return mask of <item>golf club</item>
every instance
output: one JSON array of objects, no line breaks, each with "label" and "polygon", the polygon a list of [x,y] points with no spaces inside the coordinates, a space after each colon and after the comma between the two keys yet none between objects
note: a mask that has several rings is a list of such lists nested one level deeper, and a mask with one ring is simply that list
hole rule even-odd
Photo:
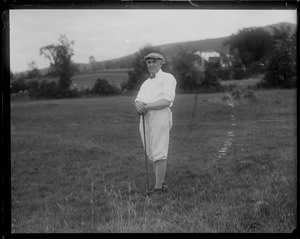
[{"label": "golf club", "polygon": [[149,180],[148,171],[147,156],[146,140],[145,129],[145,121],[144,114],[142,114],[143,128],[144,139],[144,143],[145,159],[146,165],[147,181],[147,191],[149,188]]}]

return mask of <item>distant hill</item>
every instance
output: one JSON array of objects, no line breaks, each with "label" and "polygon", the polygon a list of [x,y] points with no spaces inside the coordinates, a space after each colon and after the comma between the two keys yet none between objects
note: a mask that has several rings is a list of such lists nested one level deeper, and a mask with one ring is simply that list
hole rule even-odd
[{"label": "distant hill", "polygon": [[224,47],[223,42],[229,37],[221,37],[223,38],[206,39],[204,40],[192,41],[175,43],[158,46],[166,58],[169,59],[176,56],[178,53],[181,47],[186,50],[192,52],[199,50],[202,51],[210,49],[216,51],[225,53],[229,53],[229,48],[228,46]]},{"label": "distant hill", "polygon": [[290,26],[292,30],[292,31],[296,31],[297,27],[297,25],[295,24],[290,23],[286,22],[282,22],[280,23],[275,24],[264,26],[266,27],[262,27],[263,29],[271,34],[273,34],[273,29],[276,28],[278,29],[283,26]]},{"label": "distant hill", "polygon": [[[182,47],[187,50],[192,52],[198,50],[202,51],[207,50],[213,50],[219,52],[225,53],[229,53],[229,46],[224,47],[223,44],[224,41],[230,37],[228,36],[226,37],[216,38],[210,39],[191,41],[174,43],[161,45],[155,47],[160,48],[165,57],[169,60],[178,54],[180,47]],[[104,67],[113,69],[126,68],[131,68],[131,63],[135,57],[135,53],[125,56],[109,60],[96,62],[98,69],[104,68]],[[262,27],[265,30],[272,34],[274,27],[278,28],[284,25],[287,26],[291,26],[293,30],[296,30],[296,24],[289,23],[285,22],[269,25]],[[76,63],[81,73],[82,72],[88,70],[90,66],[86,63]],[[47,72],[48,68],[41,69],[39,70],[43,73]]]},{"label": "distant hill", "polygon": [[[174,43],[161,45],[157,46],[161,51],[167,59],[171,59],[178,54],[180,47],[182,47],[187,50],[192,52],[198,50],[202,51],[207,50],[213,50],[219,52],[225,53],[225,54],[229,53],[229,46],[224,47],[223,45],[224,41],[228,39],[230,36],[225,37],[209,39],[192,41]],[[128,62],[128,64],[134,60],[135,54],[131,54],[126,56],[108,61],[102,62],[107,64],[111,63],[120,66],[124,65],[124,62]],[[284,25],[287,26],[291,26],[292,30],[296,30],[296,25],[291,23],[282,22],[275,24],[269,25],[262,27],[265,30],[272,34],[273,32],[273,28],[279,28]],[[131,68],[127,66],[126,68]]]},{"label": "distant hill", "polygon": [[[229,48],[228,46],[224,47],[223,42],[229,37],[221,37],[223,38],[219,38],[202,40],[183,42],[174,43],[156,46],[156,47],[160,48],[161,51],[167,60],[169,60],[173,57],[177,55],[181,47],[189,51],[203,50],[211,49],[220,52],[228,53],[229,52]],[[135,53],[129,55],[114,59],[105,61],[97,62],[98,65],[105,65],[110,68],[131,68],[131,64],[135,58]]]}]

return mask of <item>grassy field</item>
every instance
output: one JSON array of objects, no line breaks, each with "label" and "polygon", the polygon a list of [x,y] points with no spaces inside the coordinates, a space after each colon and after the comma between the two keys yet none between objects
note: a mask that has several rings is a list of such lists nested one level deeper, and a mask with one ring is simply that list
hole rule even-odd
[{"label": "grassy field", "polygon": [[261,81],[264,76],[263,74],[259,75],[258,76],[245,79],[239,80],[233,80],[235,79],[231,80],[223,81],[222,80],[221,85],[227,86],[230,85],[237,85],[242,86],[255,85],[260,82],[261,82]]},{"label": "grassy field", "polygon": [[[11,204],[12,232],[185,232],[292,232],[296,226],[296,90],[271,90],[255,92],[258,100],[242,99],[233,101],[233,108],[224,94],[186,95],[177,95],[172,109],[174,122],[171,134],[166,182],[170,189],[167,195],[156,200],[150,200],[145,197],[146,182],[144,154],[138,130],[138,117],[133,106],[134,97],[128,96],[59,100],[11,102]],[[154,185],[154,176],[149,165],[151,187]]]}]

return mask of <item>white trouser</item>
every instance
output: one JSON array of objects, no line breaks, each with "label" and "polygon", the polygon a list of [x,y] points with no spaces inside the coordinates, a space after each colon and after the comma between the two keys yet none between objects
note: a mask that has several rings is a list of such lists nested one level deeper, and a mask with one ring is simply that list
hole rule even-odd
[{"label": "white trouser", "polygon": [[[163,159],[167,159],[168,154],[169,140],[169,134],[172,127],[172,113],[169,107],[159,110],[153,110],[149,111],[144,115],[145,121],[146,142],[147,154],[150,160],[154,161]],[[143,120],[141,115],[139,128],[143,144],[145,146],[144,142],[143,125]]]}]

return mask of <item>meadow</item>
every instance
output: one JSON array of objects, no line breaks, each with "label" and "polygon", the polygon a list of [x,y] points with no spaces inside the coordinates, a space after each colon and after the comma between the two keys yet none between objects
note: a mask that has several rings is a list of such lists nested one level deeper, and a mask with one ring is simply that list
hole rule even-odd
[{"label": "meadow", "polygon": [[[297,157],[296,140],[296,90],[262,90],[255,92],[255,98],[231,99],[223,93],[192,95],[194,94],[177,94],[172,110],[174,123],[171,134],[166,182],[170,190],[166,195],[154,200],[145,196],[146,178],[144,153],[138,130],[139,117],[136,113],[133,104],[134,96],[123,96],[55,100],[21,101],[11,102],[11,225],[12,233],[93,232],[209,232],[266,232],[291,233],[296,227],[296,162]],[[149,161],[150,185],[154,186],[154,175]]]},{"label": "meadow", "polygon": [[235,79],[223,81],[222,80],[221,85],[226,86],[232,85],[247,86],[254,86],[258,83],[260,83],[264,76],[264,74],[259,74],[259,75],[245,79],[237,80]]}]

